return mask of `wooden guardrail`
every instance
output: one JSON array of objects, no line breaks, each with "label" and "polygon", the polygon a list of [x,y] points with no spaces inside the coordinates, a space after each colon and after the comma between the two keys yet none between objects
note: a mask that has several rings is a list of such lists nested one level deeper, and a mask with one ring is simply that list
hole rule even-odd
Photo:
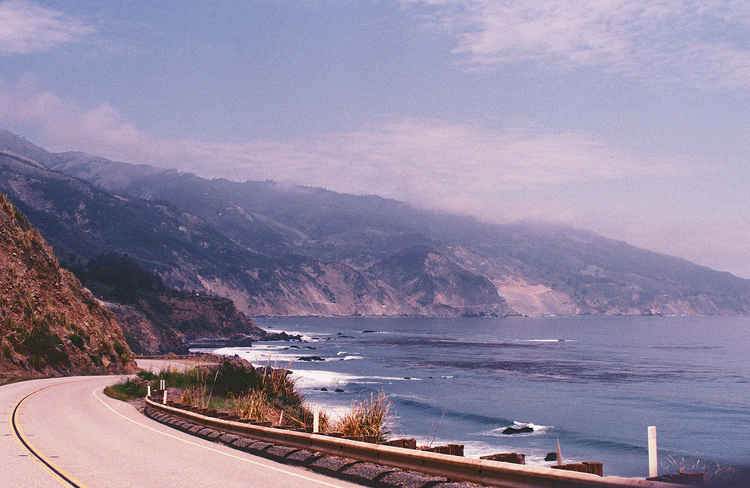
[{"label": "wooden guardrail", "polygon": [[456,480],[464,480],[492,486],[511,488],[570,488],[577,487],[626,488],[676,488],[680,486],[670,483],[651,481],[643,479],[616,477],[602,477],[592,474],[558,470],[543,466],[528,466],[490,460],[469,458],[343,439],[320,434],[313,434],[220,419],[162,404],[146,398],[146,404],[155,409],[216,429],[246,436],[266,442],[379,464],[417,471]]}]

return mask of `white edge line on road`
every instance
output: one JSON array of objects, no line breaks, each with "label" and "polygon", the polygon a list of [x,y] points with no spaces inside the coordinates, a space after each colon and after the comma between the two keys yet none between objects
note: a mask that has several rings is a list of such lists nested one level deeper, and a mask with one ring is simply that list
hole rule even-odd
[{"label": "white edge line on road", "polygon": [[130,422],[144,428],[187,444],[204,449],[241,461],[274,471],[332,488],[341,488],[341,485],[337,485],[303,475],[249,459],[224,452],[223,451],[181,438],[172,434],[160,430],[134,420],[116,410],[109,405],[96,393],[98,389],[96,389],[91,393],[98,401],[108,409],[117,415]]}]

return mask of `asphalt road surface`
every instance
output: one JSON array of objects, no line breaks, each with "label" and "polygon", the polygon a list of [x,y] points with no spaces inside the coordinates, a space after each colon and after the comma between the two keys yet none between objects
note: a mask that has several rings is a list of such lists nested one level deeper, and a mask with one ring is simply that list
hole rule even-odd
[{"label": "asphalt road surface", "polygon": [[[82,488],[105,487],[213,487],[220,488],[251,487],[286,488],[307,487],[324,488],[353,487],[358,485],[317,474],[306,469],[277,463],[192,436],[162,425],[142,415],[131,405],[105,396],[101,391],[119,377],[99,377],[62,378],[28,381],[0,387],[0,412],[6,419],[0,428],[0,487],[7,488],[78,486]],[[23,446],[15,434],[11,419],[14,409],[16,424],[30,448]],[[54,473],[32,454],[30,449],[36,452],[59,473]],[[75,484],[64,482],[65,476]]]}]

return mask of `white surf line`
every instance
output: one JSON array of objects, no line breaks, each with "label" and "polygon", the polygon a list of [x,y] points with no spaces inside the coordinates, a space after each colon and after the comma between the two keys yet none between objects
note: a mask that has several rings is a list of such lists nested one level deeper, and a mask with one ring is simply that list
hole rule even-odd
[{"label": "white surf line", "polygon": [[199,444],[195,442],[187,440],[166,432],[159,430],[147,425],[134,420],[114,409],[100,398],[95,392],[99,389],[94,389],[92,394],[99,402],[112,412],[126,420],[141,427],[146,429],[174,439],[184,443],[210,451],[241,461],[257,466],[315,483],[332,488],[341,488],[342,485],[337,485],[290,471],[242,457],[227,453],[217,449]]}]

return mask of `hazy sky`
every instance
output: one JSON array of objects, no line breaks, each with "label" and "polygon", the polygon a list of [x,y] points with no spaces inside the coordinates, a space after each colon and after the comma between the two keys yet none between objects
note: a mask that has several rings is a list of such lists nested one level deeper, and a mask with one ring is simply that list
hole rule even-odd
[{"label": "hazy sky", "polygon": [[746,0],[328,0],[206,2],[166,1],[52,1],[0,0],[0,125],[53,150],[80,150],[119,160],[148,163],[236,179],[274,179],[356,193],[374,193],[424,206],[471,214],[485,220],[501,222],[525,218],[561,221],[750,278],[750,3]]}]

